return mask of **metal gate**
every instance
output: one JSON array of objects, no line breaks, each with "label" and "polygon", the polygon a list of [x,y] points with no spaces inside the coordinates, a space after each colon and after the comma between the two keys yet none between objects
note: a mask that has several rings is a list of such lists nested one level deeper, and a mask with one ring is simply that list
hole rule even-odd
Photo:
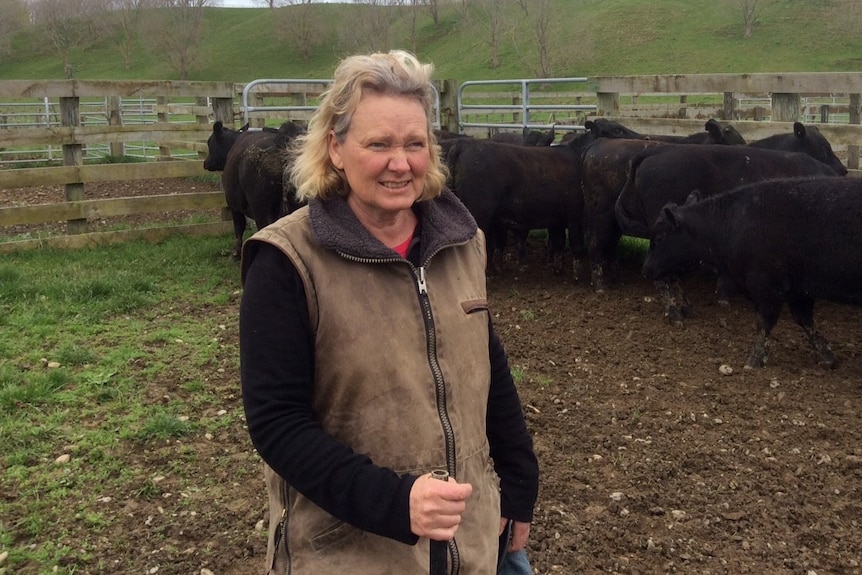
[{"label": "metal gate", "polygon": [[[552,125],[559,131],[583,131],[584,116],[596,112],[596,103],[577,103],[581,99],[576,94],[583,91],[583,96],[594,100],[594,95],[586,90],[588,78],[584,77],[552,78],[477,81],[466,81],[458,89],[458,119],[459,131],[468,133],[483,129],[490,131],[511,129],[550,129]],[[551,91],[552,87],[559,90]]]}]

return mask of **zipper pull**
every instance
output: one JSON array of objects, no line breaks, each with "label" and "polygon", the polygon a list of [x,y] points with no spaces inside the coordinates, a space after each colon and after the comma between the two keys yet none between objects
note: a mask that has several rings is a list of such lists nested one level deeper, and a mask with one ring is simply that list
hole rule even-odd
[{"label": "zipper pull", "polygon": [[418,288],[421,295],[427,295],[427,286],[425,276],[425,270],[424,266],[418,268],[416,272]]}]

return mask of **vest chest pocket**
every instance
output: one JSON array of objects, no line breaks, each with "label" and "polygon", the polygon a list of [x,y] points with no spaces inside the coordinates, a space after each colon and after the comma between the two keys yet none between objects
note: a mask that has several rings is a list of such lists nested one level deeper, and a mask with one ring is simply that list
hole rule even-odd
[{"label": "vest chest pocket", "polygon": [[462,309],[467,315],[480,312],[489,312],[489,304],[487,299],[477,299],[475,300],[470,300],[462,301],[461,304]]}]

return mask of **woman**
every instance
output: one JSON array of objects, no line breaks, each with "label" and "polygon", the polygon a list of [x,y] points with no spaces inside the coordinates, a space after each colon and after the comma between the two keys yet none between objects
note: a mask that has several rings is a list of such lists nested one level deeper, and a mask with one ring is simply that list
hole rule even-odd
[{"label": "woman", "polygon": [[[446,176],[432,133],[432,68],[404,52],[348,57],[341,64],[297,148],[290,175],[300,199],[309,205],[256,233],[244,246],[242,268],[244,290],[240,313],[240,342],[243,397],[251,439],[265,462],[270,508],[267,572],[317,575],[354,573],[393,574],[428,573],[430,540],[447,542],[449,570],[465,575],[497,573],[499,536],[510,526],[511,539],[503,554],[503,573],[531,573],[524,551],[538,489],[538,467],[504,351],[491,326],[484,281],[484,239],[471,215],[444,186]],[[448,482],[431,478],[432,470],[448,471]]]}]

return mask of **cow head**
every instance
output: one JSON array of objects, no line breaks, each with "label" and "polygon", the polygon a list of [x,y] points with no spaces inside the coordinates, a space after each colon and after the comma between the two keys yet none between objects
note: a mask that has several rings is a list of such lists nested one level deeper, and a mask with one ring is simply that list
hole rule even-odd
[{"label": "cow head", "polygon": [[213,130],[207,141],[208,153],[204,163],[204,168],[209,171],[221,171],[224,169],[228,153],[231,147],[240,135],[248,128],[248,123],[241,131],[236,131],[225,127],[221,121],[216,121],[213,125]]},{"label": "cow head", "polygon": [[705,123],[705,129],[709,134],[711,139],[715,144],[732,145],[744,145],[746,142],[742,135],[732,126],[728,125],[724,125],[712,118]]},{"label": "cow head", "polygon": [[846,176],[849,172],[834,152],[829,142],[822,134],[816,126],[806,126],[800,122],[794,122],[794,135],[796,139],[798,150],[808,154],[833,169],[838,176]]},{"label": "cow head", "polygon": [[642,268],[642,273],[645,278],[657,281],[689,271],[698,264],[699,257],[685,217],[685,208],[700,201],[699,194],[696,190],[691,193],[683,206],[679,206],[674,203],[669,203],[663,207],[658,218],[653,226],[648,252]]}]

